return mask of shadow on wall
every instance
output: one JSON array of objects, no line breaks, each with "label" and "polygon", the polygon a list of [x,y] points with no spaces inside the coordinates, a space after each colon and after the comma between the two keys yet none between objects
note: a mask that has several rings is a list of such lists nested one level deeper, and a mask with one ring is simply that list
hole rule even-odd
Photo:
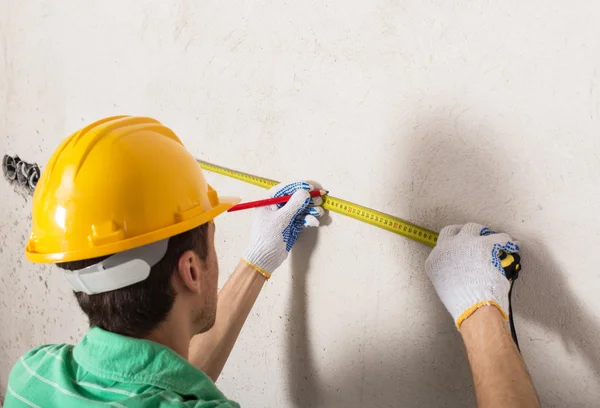
[{"label": "shadow on wall", "polygon": [[[308,300],[306,290],[306,273],[310,264],[310,252],[317,242],[315,229],[299,240],[292,254],[292,264],[293,282],[291,306],[294,323],[289,327],[288,358],[292,365],[288,373],[288,381],[292,400],[297,407],[335,407],[342,406],[346,408],[379,407],[437,407],[474,406],[475,402],[467,359],[458,335],[447,312],[441,305],[431,317],[436,338],[435,345],[424,353],[415,353],[409,346],[400,356],[396,350],[380,349],[370,353],[374,361],[364,361],[363,372],[367,378],[354,377],[354,381],[343,381],[336,379],[328,382],[314,374],[318,371],[311,354],[310,327],[306,307]],[[354,361],[357,357],[356,351],[348,350],[347,361]],[[411,346],[418,349],[419,338],[413,338]],[[341,375],[336,378],[349,378]],[[414,272],[407,269],[406,274]],[[430,298],[437,296],[432,292]],[[420,269],[414,273],[423,273]],[[434,290],[430,287],[423,290]]]},{"label": "shadow on wall", "polygon": [[[470,140],[465,137],[470,133],[453,123],[424,121],[431,124],[419,131],[419,143],[409,157],[417,157],[422,159],[412,161],[414,183],[425,188],[416,189],[411,199],[414,206],[409,213],[411,219],[439,229],[446,225],[473,221],[484,223],[493,222],[492,228],[501,229],[504,221],[520,217],[528,209],[519,207],[520,200],[527,197],[510,197],[511,203],[516,202],[514,206],[506,205],[507,197],[501,186],[511,183],[518,183],[521,187],[534,188],[538,180],[530,179],[524,170],[519,173],[519,178],[511,179],[514,167],[503,158],[510,157],[512,146],[500,146],[497,157],[489,157],[490,151],[479,147],[479,140]],[[522,233],[518,230],[508,231],[522,242],[523,272],[516,283],[513,295],[513,306],[517,331],[520,321],[527,320],[560,336],[568,350],[580,353],[600,379],[600,350],[591,339],[595,339],[600,331],[600,324],[586,309],[569,287],[565,274],[570,271],[561,271],[551,251],[535,235]],[[562,395],[569,395],[569,406],[584,406],[590,403],[590,396],[569,391],[568,386],[572,381],[558,374],[552,388],[566,390]],[[521,335],[519,340],[525,360],[528,361],[528,351],[545,343],[533,341]],[[542,405],[555,405],[559,399],[550,396],[540,395]],[[440,191],[445,191],[443,201],[431,206]],[[473,203],[470,212],[465,212],[466,205],[450,205],[466,201]],[[549,362],[555,357],[549,353],[546,357]],[[476,212],[478,207],[486,211]],[[432,146],[440,147],[432,150]]]},{"label": "shadow on wall", "polygon": [[[418,347],[418,338],[414,340],[414,350],[408,349],[400,356],[397,351],[382,349],[369,354],[377,357],[375,361],[365,361],[367,378],[341,383],[326,383],[315,375],[316,369],[310,350],[310,325],[306,311],[307,299],[306,278],[310,265],[310,255],[317,242],[317,230],[305,231],[292,252],[293,286],[291,304],[292,320],[289,327],[288,358],[292,365],[288,379],[292,401],[299,407],[335,407],[340,395],[356,395],[356,390],[361,389],[361,396],[346,408],[368,406],[381,407],[416,406],[438,407],[475,405],[472,383],[464,348],[449,316],[440,302],[430,319],[435,341],[429,348]],[[509,219],[519,212],[519,208],[507,208],[504,198],[493,185],[482,189],[482,180],[506,180],[512,170],[491,163],[486,151],[463,137],[469,133],[455,123],[442,123],[432,120],[417,128],[416,143],[410,151],[398,152],[398,162],[412,173],[414,188],[399,193],[405,206],[397,212],[412,221],[438,229],[445,225],[475,221],[483,223],[495,221],[477,218],[486,215],[462,212],[460,203],[467,199],[476,207],[480,204],[493,211],[495,220]],[[596,373],[600,374],[600,350],[590,341],[600,329],[599,325],[570,290],[563,273],[558,268],[549,249],[544,247],[534,236],[524,236],[514,231],[523,244],[524,272],[518,281],[513,298],[517,330],[520,319],[526,319],[559,334],[567,346],[573,347],[585,357]],[[421,258],[404,267],[406,276],[413,274],[424,274],[424,262],[428,252],[423,250]],[[415,283],[424,287],[415,288],[431,298],[436,297],[432,287],[424,279],[413,279]],[[529,348],[538,346],[521,336],[521,345],[526,361]],[[570,400],[571,407],[587,403],[586,395],[579,396],[568,393],[581,401]],[[533,186],[536,180],[519,180]],[[440,199],[439,191],[448,192]],[[546,398],[540,394],[543,406]],[[502,227],[499,223],[490,227]],[[350,361],[356,355],[348,355]]]},{"label": "shadow on wall", "polygon": [[310,264],[310,257],[318,241],[318,231],[315,227],[304,231],[295,246],[291,254],[292,284],[292,292],[290,302],[290,307],[292,318],[289,326],[286,331],[289,337],[287,343],[288,360],[291,364],[288,374],[288,382],[292,401],[299,407],[317,407],[326,406],[323,393],[319,390],[319,383],[320,379],[315,376],[316,368],[314,364],[311,349],[307,308],[307,297],[306,282]]}]

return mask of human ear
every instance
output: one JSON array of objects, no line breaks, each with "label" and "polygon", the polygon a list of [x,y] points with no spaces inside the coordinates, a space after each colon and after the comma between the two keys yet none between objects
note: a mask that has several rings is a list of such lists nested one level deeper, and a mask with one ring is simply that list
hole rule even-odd
[{"label": "human ear", "polygon": [[193,250],[186,251],[180,256],[177,269],[177,273],[185,288],[193,292],[200,292],[201,289],[200,276],[202,272],[202,262]]}]

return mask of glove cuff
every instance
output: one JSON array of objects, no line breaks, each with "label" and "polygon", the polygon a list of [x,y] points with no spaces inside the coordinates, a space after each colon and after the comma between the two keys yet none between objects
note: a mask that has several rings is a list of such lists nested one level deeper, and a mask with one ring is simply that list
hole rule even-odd
[{"label": "glove cuff", "polygon": [[251,266],[268,279],[269,279],[271,275],[283,262],[287,256],[287,252],[285,252],[285,256],[281,260],[281,254],[276,253],[276,251],[270,251],[263,248],[259,245],[254,245],[247,248],[242,255],[242,260]]},{"label": "glove cuff", "polygon": [[264,276],[267,280],[269,280],[272,274],[268,272],[256,265],[251,263],[245,259],[243,258],[242,257],[242,261],[253,268],[260,274]]},{"label": "glove cuff", "polygon": [[509,308],[508,305],[508,296],[496,296],[493,290],[485,291],[489,293],[482,293],[480,288],[475,289],[466,287],[461,290],[457,291],[454,295],[458,302],[456,303],[452,313],[457,328],[460,332],[460,325],[477,310],[483,306],[495,306],[500,312],[503,318],[507,321]]},{"label": "glove cuff", "polygon": [[463,322],[475,312],[478,308],[485,306],[495,306],[500,312],[503,318],[506,320],[508,319],[508,315],[503,309],[496,301],[490,300],[487,300],[476,303],[464,311],[455,321],[456,327],[460,332],[460,327]]}]

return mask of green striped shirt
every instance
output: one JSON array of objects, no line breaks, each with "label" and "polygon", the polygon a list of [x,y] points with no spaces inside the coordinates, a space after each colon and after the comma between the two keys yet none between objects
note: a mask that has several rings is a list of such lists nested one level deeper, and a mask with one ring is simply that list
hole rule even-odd
[{"label": "green striped shirt", "polygon": [[99,328],[91,328],[78,346],[62,344],[41,346],[32,350],[19,359],[10,373],[4,408],[23,407],[88,407],[100,406],[131,407],[185,407],[208,408],[239,408],[238,404],[225,398],[211,379],[169,348],[151,341],[132,338],[105,331]]}]

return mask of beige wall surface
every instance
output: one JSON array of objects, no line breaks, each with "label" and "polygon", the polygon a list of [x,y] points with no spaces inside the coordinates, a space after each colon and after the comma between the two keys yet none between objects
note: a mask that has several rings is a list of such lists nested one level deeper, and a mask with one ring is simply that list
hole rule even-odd
[{"label": "beige wall surface", "polygon": [[[175,130],[195,157],[278,180],[310,179],[319,183],[334,195],[402,217],[432,229],[473,220],[510,233],[521,241],[524,270],[515,290],[514,310],[522,351],[545,407],[594,407],[600,400],[600,271],[597,252],[600,240],[600,3],[596,1],[361,1],[238,1],[0,0],[0,154],[15,154],[43,166],[61,139],[85,124],[108,115],[131,114],[154,116]],[[289,259],[265,287],[218,384],[226,394],[247,407],[474,407],[473,387],[461,339],[423,271],[428,247],[333,213],[327,225],[303,236]],[[0,179],[0,393],[5,393],[10,368],[26,350],[44,343],[77,342],[86,330],[86,321],[57,269],[28,263],[22,253],[29,232],[31,199]],[[220,217],[217,237],[223,282],[234,267],[249,237],[250,211]],[[257,200],[262,190],[221,176],[207,175],[221,194]]]}]

